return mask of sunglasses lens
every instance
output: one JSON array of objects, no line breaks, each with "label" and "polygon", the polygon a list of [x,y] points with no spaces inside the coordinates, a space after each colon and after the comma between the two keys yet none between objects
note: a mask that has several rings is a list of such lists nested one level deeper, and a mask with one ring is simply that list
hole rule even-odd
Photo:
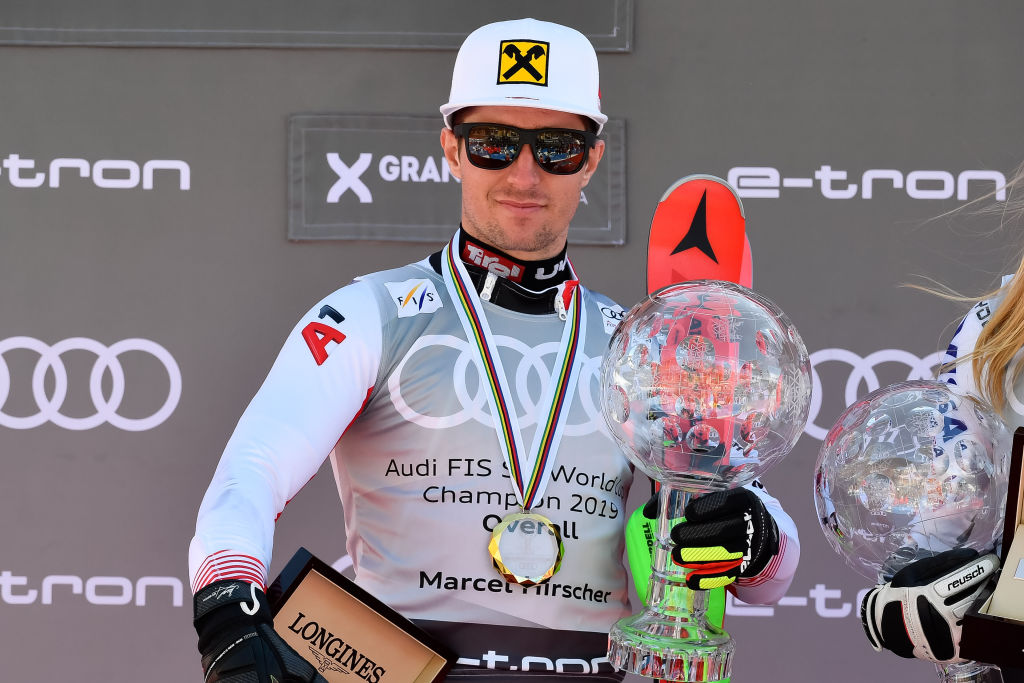
[{"label": "sunglasses lens", "polygon": [[571,174],[578,171],[586,158],[587,145],[583,135],[571,131],[557,130],[538,131],[537,139],[534,148],[534,155],[539,165],[546,171],[556,174]]},{"label": "sunglasses lens", "polygon": [[586,137],[582,132],[558,129],[543,129],[535,131],[525,131],[525,136],[516,128],[499,124],[462,124],[456,127],[457,133],[465,138],[469,158],[472,164],[480,168],[498,170],[506,168],[515,161],[524,144],[530,144],[537,164],[545,171],[553,174],[566,175],[575,173],[580,170],[587,157],[588,146]]},{"label": "sunglasses lens", "polygon": [[473,164],[481,168],[495,170],[507,167],[515,160],[520,148],[520,139],[517,131],[506,127],[487,125],[476,125],[471,127],[466,135],[466,145],[470,159]]}]

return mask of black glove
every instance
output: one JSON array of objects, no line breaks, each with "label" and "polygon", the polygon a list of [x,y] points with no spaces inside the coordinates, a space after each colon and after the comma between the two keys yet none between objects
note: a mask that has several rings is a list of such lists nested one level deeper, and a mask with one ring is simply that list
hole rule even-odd
[{"label": "black glove", "polygon": [[980,557],[976,550],[963,548],[943,552],[911,563],[897,572],[889,583],[877,585],[866,594],[860,609],[861,620],[869,641],[876,651],[885,648],[904,658],[916,658],[937,662],[963,662],[958,656],[963,614],[999,566],[999,559],[993,553]]},{"label": "black glove", "polygon": [[313,665],[306,661],[273,630],[270,608],[265,595],[256,585],[237,580],[225,580],[209,584],[194,596],[194,624],[199,637],[198,648],[201,654],[206,683],[300,683],[327,683]]},{"label": "black glove", "polygon": [[[672,552],[673,561],[678,565],[691,570],[686,577],[686,585],[692,589],[708,589],[728,585],[737,579],[757,576],[779,552],[779,534],[777,525],[758,496],[744,487],[730,490],[710,493],[691,499],[684,511],[686,521],[673,526],[670,538],[675,545]],[[657,501],[656,495],[645,507],[644,514],[649,518],[656,517]]]}]

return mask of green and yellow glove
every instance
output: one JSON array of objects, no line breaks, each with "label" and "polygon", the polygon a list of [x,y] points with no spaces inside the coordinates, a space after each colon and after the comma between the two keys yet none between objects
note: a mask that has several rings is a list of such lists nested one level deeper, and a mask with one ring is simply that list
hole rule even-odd
[{"label": "green and yellow glove", "polygon": [[710,493],[692,499],[685,508],[685,521],[672,527],[671,539],[675,546],[672,552],[673,561],[679,566],[690,570],[685,583],[692,589],[709,589],[727,586],[737,579],[757,576],[779,552],[779,533],[777,525],[758,496],[744,487],[730,490]]}]

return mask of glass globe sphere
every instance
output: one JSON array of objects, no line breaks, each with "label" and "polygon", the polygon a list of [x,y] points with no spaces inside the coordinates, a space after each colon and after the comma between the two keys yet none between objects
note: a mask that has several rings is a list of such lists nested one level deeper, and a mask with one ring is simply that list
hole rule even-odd
[{"label": "glass globe sphere", "polygon": [[999,416],[985,402],[950,385],[936,381],[921,380],[899,383],[874,391],[842,412],[823,442],[815,469],[814,496],[819,522],[829,544],[851,567],[870,580],[889,579],[899,568],[916,559],[954,548],[971,547],[983,553],[992,549],[1002,533],[1010,450],[1010,434]]},{"label": "glass globe sphere", "polygon": [[602,413],[610,433],[629,459],[648,476],[677,488],[697,492],[733,488],[753,480],[789,452],[803,431],[810,405],[810,366],[808,353],[794,326],[774,303],[747,288],[725,281],[693,281],[664,287],[633,307],[617,328],[604,355],[600,370]]}]

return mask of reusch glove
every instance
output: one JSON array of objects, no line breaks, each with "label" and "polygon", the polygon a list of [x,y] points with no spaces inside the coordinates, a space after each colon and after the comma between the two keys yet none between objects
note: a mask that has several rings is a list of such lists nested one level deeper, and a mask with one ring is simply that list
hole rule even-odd
[{"label": "reusch glove", "polygon": [[327,683],[314,666],[306,661],[273,630],[270,608],[265,593],[254,584],[236,580],[225,580],[212,583],[200,590],[194,597],[194,624],[199,637],[198,649],[201,654],[206,683]]},{"label": "reusch glove", "polygon": [[975,549],[963,548],[946,551],[911,563],[897,572],[889,583],[877,585],[866,594],[860,609],[861,620],[868,639],[875,650],[887,649],[904,658],[915,658],[937,662],[962,662],[959,651],[963,614],[1000,565],[999,560],[993,553],[981,557]]},{"label": "reusch glove", "polygon": [[[678,565],[691,570],[686,576],[686,586],[692,589],[708,589],[725,586],[740,578],[749,578],[758,575],[779,552],[779,534],[777,525],[758,496],[744,487],[730,490],[710,493],[691,499],[684,511],[686,521],[672,527],[670,537],[675,546],[672,552],[673,561]],[[656,507],[649,502],[645,509]]]}]

